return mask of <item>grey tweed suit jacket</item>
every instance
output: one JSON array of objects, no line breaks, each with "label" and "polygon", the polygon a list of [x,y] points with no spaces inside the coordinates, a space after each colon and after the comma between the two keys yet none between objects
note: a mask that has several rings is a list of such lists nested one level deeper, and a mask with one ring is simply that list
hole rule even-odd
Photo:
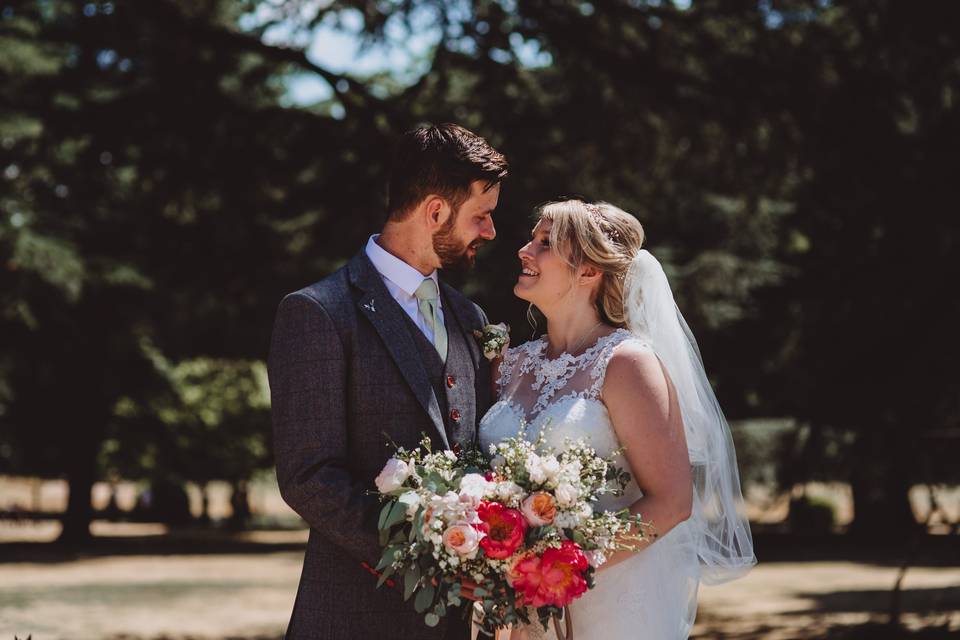
[{"label": "grey tweed suit jacket", "polygon": [[[376,527],[379,504],[376,497],[367,494],[392,451],[387,445],[385,433],[399,445],[414,449],[425,432],[439,449],[450,439],[440,407],[403,310],[389,294],[379,274],[362,250],[343,268],[323,280],[283,298],[275,319],[268,364],[278,482],[283,499],[311,526],[299,587],[286,637],[292,640],[391,640],[466,640],[470,629],[459,611],[451,610],[438,626],[430,629],[398,590],[387,586],[376,588],[376,579],[361,563],[375,566],[381,554]],[[460,379],[456,383],[473,386],[472,429],[458,429],[462,440],[476,440],[476,421],[491,404],[489,366],[471,333],[488,322],[482,310],[448,285],[441,282],[446,328],[465,332],[473,364],[473,380]]]}]

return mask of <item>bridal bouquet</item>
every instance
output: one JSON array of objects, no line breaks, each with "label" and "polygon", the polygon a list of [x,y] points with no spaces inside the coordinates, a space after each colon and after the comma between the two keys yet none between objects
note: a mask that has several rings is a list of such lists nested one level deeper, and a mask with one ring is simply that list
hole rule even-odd
[{"label": "bridal bouquet", "polygon": [[601,494],[621,494],[630,475],[597,453],[582,440],[568,440],[561,452],[543,449],[543,432],[534,443],[517,436],[491,446],[489,458],[479,451],[464,451],[459,457],[450,451],[432,452],[427,438],[415,452],[398,448],[375,481],[383,503],[378,525],[384,552],[376,568],[380,573],[379,586],[392,577],[401,579],[405,599],[414,598],[414,607],[432,627],[447,613],[447,607],[463,604],[462,583],[465,579],[478,585],[472,592],[483,608],[482,630],[492,635],[496,628],[521,622],[530,624],[529,609],[535,609],[542,625],[561,617],[563,608],[592,587],[595,569],[617,550],[631,547],[644,536],[641,519],[625,509],[618,512],[595,512],[592,505]]}]

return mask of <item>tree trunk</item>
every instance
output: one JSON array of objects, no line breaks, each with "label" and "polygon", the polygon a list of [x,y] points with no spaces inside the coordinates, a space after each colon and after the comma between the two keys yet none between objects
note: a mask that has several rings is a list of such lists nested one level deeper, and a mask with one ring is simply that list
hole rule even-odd
[{"label": "tree trunk", "polygon": [[230,500],[232,512],[228,522],[229,527],[233,529],[239,530],[245,527],[251,516],[246,481],[241,480],[232,483],[232,491]]},{"label": "tree trunk", "polygon": [[91,494],[96,474],[96,464],[95,455],[83,455],[83,451],[77,451],[67,471],[67,479],[69,487],[69,494],[67,508],[62,517],[62,530],[57,542],[64,544],[82,544],[92,539],[90,525],[93,515],[91,500]]},{"label": "tree trunk", "polygon": [[909,500],[909,481],[895,473],[877,473],[874,469],[867,472],[855,473],[851,483],[854,507],[854,519],[848,531],[853,535],[868,538],[888,538],[892,535],[912,535],[922,530],[922,526],[916,519],[912,511]]},{"label": "tree trunk", "polygon": [[202,500],[201,505],[202,511],[200,515],[199,521],[204,524],[210,524],[209,505],[210,501],[209,494],[209,482],[203,482],[200,486]]}]

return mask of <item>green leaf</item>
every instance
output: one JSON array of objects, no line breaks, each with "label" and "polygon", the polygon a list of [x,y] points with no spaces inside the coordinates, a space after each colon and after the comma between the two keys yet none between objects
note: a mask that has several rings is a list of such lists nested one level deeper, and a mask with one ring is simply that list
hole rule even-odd
[{"label": "green leaf", "polygon": [[425,615],[425,623],[427,626],[434,627],[439,624],[440,618],[436,614],[431,612]]},{"label": "green leaf", "polygon": [[393,502],[391,510],[387,516],[383,527],[381,528],[387,529],[404,521],[406,514],[406,506],[398,502]]},{"label": "green leaf", "polygon": [[379,561],[375,568],[378,571],[383,569],[394,562],[397,547],[392,545],[385,548]]},{"label": "green leaf", "polygon": [[378,521],[378,529],[382,531],[387,528],[385,525],[386,520],[395,502],[389,499],[384,505],[381,510]]},{"label": "green leaf", "polygon": [[423,613],[432,606],[435,593],[435,589],[433,585],[428,583],[419,589],[414,600],[414,607],[417,613]]},{"label": "green leaf", "polygon": [[410,598],[419,581],[420,574],[418,566],[414,563],[409,566],[404,574],[404,599],[406,600]]},{"label": "green leaf", "polygon": [[378,579],[377,588],[381,587],[394,572],[392,565],[386,568],[381,574]]}]

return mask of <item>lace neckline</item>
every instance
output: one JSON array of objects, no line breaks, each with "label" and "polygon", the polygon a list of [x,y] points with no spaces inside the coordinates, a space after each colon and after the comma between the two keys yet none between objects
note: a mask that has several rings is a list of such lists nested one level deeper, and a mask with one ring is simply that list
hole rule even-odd
[{"label": "lace neckline", "polygon": [[[545,335],[538,340],[527,343],[527,356],[520,368],[520,375],[532,373],[533,379],[530,383],[531,389],[538,395],[537,400],[532,408],[533,414],[542,411],[561,388],[580,370],[597,361],[600,354],[612,343],[617,344],[631,335],[629,331],[621,327],[608,334],[599,337],[592,346],[576,356],[565,352],[550,360],[545,355],[548,344]],[[594,396],[598,394],[604,367],[594,367],[593,375],[594,383],[587,389],[580,390],[579,393]]]},{"label": "lace neckline", "polygon": [[554,358],[547,358],[546,351],[549,345],[546,334],[542,335],[535,341],[528,343],[531,347],[536,347],[530,349],[529,355],[537,357],[544,364],[550,365],[561,360],[568,360],[573,362],[577,362],[583,360],[589,360],[611,339],[619,334],[629,334],[628,330],[624,328],[616,328],[611,333],[599,336],[593,344],[576,356],[565,351]]}]

